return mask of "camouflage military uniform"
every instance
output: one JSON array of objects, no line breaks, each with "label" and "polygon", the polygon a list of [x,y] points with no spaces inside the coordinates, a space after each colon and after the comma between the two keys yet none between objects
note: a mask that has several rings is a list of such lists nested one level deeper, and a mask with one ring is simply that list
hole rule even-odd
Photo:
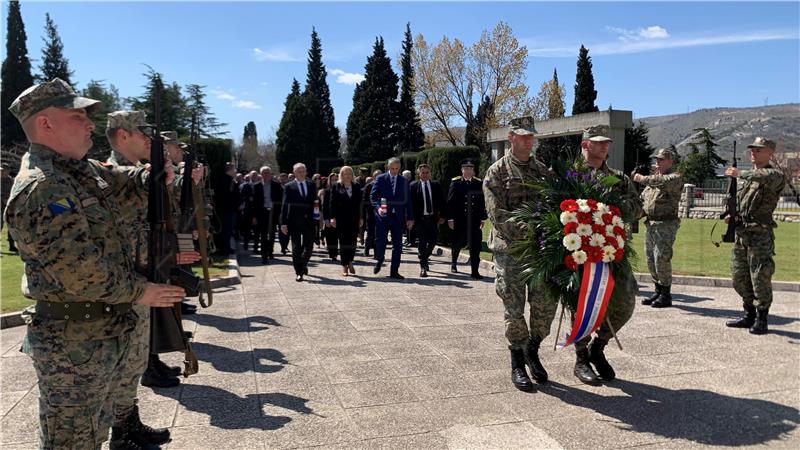
[{"label": "camouflage military uniform", "polygon": [[746,307],[751,305],[761,310],[768,310],[772,302],[772,293],[771,278],[775,270],[774,256],[774,228],[778,227],[772,217],[781,193],[785,186],[785,178],[781,171],[768,165],[763,168],[739,172],[739,179],[745,183],[739,188],[737,200],[739,216],[736,228],[735,242],[732,253],[731,266],[734,290],[742,297]]},{"label": "camouflage military uniform", "polygon": [[530,332],[524,317],[525,300],[527,287],[523,281],[519,263],[514,257],[508,254],[509,245],[516,240],[523,238],[525,234],[524,225],[508,221],[511,213],[536,197],[534,191],[524,185],[552,175],[548,168],[532,157],[528,162],[522,162],[509,153],[491,165],[485,175],[483,187],[487,215],[493,226],[488,239],[488,247],[493,253],[496,274],[495,288],[505,307],[505,334],[511,348],[524,348],[530,336],[541,341],[549,334],[550,327],[556,311],[557,303],[546,299],[538,292],[528,290],[528,300],[531,305],[530,320]]},{"label": "camouflage military uniform", "polygon": [[11,193],[6,215],[11,232],[17,242],[25,267],[23,283],[26,287],[26,296],[36,300],[37,306],[26,309],[28,329],[23,348],[33,359],[39,381],[41,442],[42,448],[98,448],[107,438],[111,419],[109,410],[111,394],[116,391],[114,375],[124,368],[136,319],[130,305],[145,293],[146,279],[134,275],[134,263],[119,206],[119,197],[134,192],[145,193],[140,170],[112,171],[94,161],[69,160],[42,145],[32,144],[23,161]]},{"label": "camouflage military uniform", "polygon": [[641,195],[644,202],[644,210],[646,217],[645,250],[648,268],[655,284],[663,286],[671,286],[672,269],[671,264],[673,246],[680,223],[678,215],[678,208],[683,185],[682,176],[670,170],[663,174],[656,174],[644,177],[640,182],[646,186]]}]

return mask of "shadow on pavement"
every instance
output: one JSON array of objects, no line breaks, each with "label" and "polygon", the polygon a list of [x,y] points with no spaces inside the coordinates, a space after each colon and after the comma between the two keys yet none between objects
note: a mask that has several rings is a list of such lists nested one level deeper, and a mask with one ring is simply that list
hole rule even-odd
[{"label": "shadow on pavement", "polygon": [[[221,331],[234,333],[248,331],[252,332],[266,330],[272,327],[281,327],[282,325],[274,319],[266,316],[251,316],[243,318],[230,318],[218,315],[210,314],[198,314],[189,316],[185,319],[193,321],[199,325],[214,327]],[[258,323],[266,326],[257,326]]]},{"label": "shadow on pavement", "polygon": [[780,438],[787,433],[797,428],[800,423],[800,411],[795,408],[760,399],[739,398],[699,389],[670,389],[624,380],[616,380],[604,385],[609,389],[617,389],[628,395],[604,396],[552,382],[539,387],[540,392],[556,397],[569,404],[593,410],[605,416],[618,420],[621,424],[610,424],[630,431],[649,433],[672,439],[684,439],[707,445],[722,446],[741,446],[760,445]]},{"label": "shadow on pavement", "polygon": [[290,365],[281,351],[269,348],[259,348],[251,350],[240,351],[212,344],[198,342],[191,345],[199,360],[209,362],[216,371],[234,373],[245,373],[253,370],[258,373],[274,373],[280,371],[286,365]]}]

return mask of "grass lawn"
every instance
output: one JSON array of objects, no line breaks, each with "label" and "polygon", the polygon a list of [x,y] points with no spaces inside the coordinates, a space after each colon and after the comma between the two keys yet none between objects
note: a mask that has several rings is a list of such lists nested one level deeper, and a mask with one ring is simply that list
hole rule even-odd
[{"label": "grass lawn", "polygon": [[[228,275],[228,261],[227,257],[216,255],[211,255],[211,264],[209,267],[209,273],[211,278],[219,278],[224,277]],[[198,276],[202,278],[203,276],[202,266],[198,263],[193,266],[193,272]]]},{"label": "grass lawn", "polygon": [[[713,245],[710,238],[710,232],[715,220],[691,219],[683,219],[674,247],[673,274],[719,277],[730,277],[730,259],[732,244],[723,244],[718,248]],[[772,280],[781,281],[800,281],[800,267],[797,263],[797,256],[800,252],[800,223],[780,222],[776,231],[776,272]],[[638,255],[637,272],[648,272],[644,256],[644,223],[640,227],[640,233],[634,235],[634,247]],[[718,241],[726,226],[721,221],[715,231],[714,239]],[[484,241],[488,236],[491,224],[487,222],[484,230]],[[491,260],[491,253],[485,251],[481,253],[482,259]]]}]

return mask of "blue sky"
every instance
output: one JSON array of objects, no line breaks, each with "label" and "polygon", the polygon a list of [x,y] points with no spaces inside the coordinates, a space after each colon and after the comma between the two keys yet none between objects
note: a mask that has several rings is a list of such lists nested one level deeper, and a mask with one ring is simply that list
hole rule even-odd
[{"label": "blue sky", "polygon": [[[448,36],[472,45],[484,29],[490,29],[502,19],[529,50],[527,82],[533,96],[556,68],[567,89],[567,113],[571,109],[577,51],[583,43],[592,55],[599,108],[631,109],[636,117],[681,113],[702,108],[724,106],[756,106],[800,101],[800,2],[622,3],[454,2],[432,3],[410,2],[398,3],[134,2],[22,2],[30,58],[40,59],[45,12],[49,12],[56,24],[80,89],[92,78],[115,84],[123,97],[141,95],[146,63],[181,85],[195,83],[207,86],[208,104],[238,142],[246,123],[253,119],[263,140],[279,122],[293,77],[305,84],[306,56],[313,25],[321,37],[337,124],[344,135],[355,80],[359,79],[376,36],[383,36],[393,63],[398,57],[406,22],[410,22],[414,34],[422,33],[430,44]],[[2,0],[2,22],[4,34],[8,3]]]}]

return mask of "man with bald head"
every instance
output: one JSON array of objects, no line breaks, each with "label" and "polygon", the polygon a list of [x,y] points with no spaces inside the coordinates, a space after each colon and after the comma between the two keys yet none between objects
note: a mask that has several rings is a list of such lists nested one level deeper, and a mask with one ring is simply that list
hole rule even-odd
[{"label": "man with bald head", "polygon": [[17,242],[25,268],[23,283],[25,294],[37,302],[24,312],[28,327],[22,350],[32,358],[39,382],[40,448],[99,448],[107,438],[111,419],[110,407],[118,379],[115,375],[127,357],[136,320],[132,304],[160,307],[171,306],[186,294],[180,287],[150,283],[133,271],[135,263],[120,208],[120,200],[134,192],[145,196],[145,168],[113,169],[84,157],[92,145],[91,137],[94,125],[87,114],[99,101],[78,96],[66,82],[57,78],[28,88],[8,108],[21,124],[30,143],[13,186],[5,214],[11,233]]}]

